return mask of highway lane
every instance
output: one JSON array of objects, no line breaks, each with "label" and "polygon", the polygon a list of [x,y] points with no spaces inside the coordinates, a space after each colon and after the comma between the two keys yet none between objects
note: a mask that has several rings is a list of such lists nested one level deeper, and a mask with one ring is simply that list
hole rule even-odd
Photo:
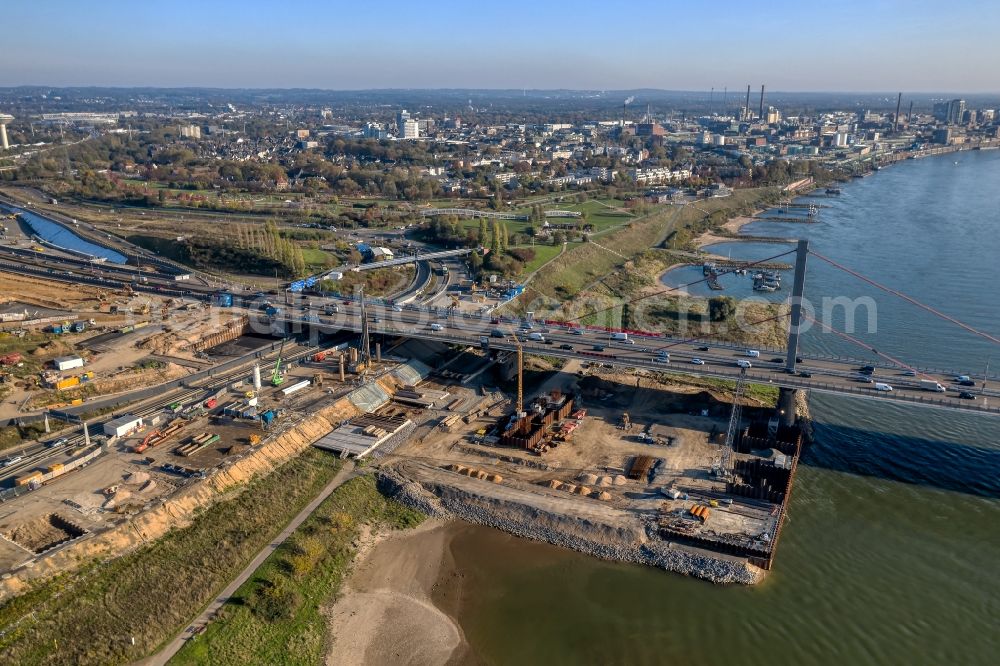
[{"label": "highway lane", "polygon": [[[976,387],[958,387],[953,384],[954,374],[946,371],[917,368],[922,377],[936,380],[950,389],[945,394],[933,393],[917,388],[914,380],[902,376],[902,368],[894,370],[885,363],[872,363],[876,368],[876,382],[891,376],[894,391],[876,393],[871,385],[854,381],[857,368],[868,363],[856,360],[826,359],[803,355],[804,361],[801,369],[815,376],[793,378],[784,374],[780,366],[749,359],[754,366],[750,374],[756,380],[774,384],[923,404],[940,405],[973,411],[994,412],[986,399],[995,396],[995,392],[983,388],[979,383],[985,378],[980,374],[966,373],[978,381]],[[617,351],[605,350],[606,361],[643,367],[661,367],[667,365],[656,363],[651,352],[636,352],[635,349],[667,347],[672,355],[671,371],[731,378],[739,374],[734,358],[724,359],[713,356],[708,366],[689,367],[697,353],[685,353],[706,344],[667,337],[643,338],[636,337],[637,345],[613,346]],[[314,297],[293,300],[291,305],[280,304],[278,295],[270,295],[277,306],[294,313],[299,325],[304,328],[318,324],[357,331],[361,329],[356,319],[358,309],[353,298],[333,299]],[[384,323],[375,323],[373,331],[442,340],[445,336],[429,329],[429,323],[441,313],[404,304],[400,313],[374,302],[370,306],[374,315],[380,315]],[[69,283],[82,282],[106,287],[116,283],[104,269],[98,269],[96,274],[62,273],[13,261],[0,260],[0,267]],[[441,320],[457,333],[456,342],[478,344],[478,336],[489,336],[493,328],[488,315],[454,316]],[[554,344],[542,346],[536,353],[593,360],[595,351],[575,347],[581,341],[569,331],[553,329],[546,337]],[[134,291],[210,299],[214,289],[182,289],[171,279],[157,277],[145,282],[128,282]],[[310,302],[319,308],[330,302],[341,302],[341,313],[332,320],[328,317],[307,321],[318,316],[308,311]],[[709,342],[714,354],[723,348],[738,353],[738,346]],[[584,334],[591,345],[608,334],[589,331]],[[964,389],[977,396],[977,400],[962,400],[957,395]],[[780,355],[781,351],[761,349],[762,356]],[[490,343],[496,348],[513,348],[495,339]],[[573,350],[557,350],[561,344],[574,345]],[[237,304],[255,300],[237,296]],[[505,326],[516,326],[516,322],[504,321]],[[767,376],[756,377],[764,370]]]},{"label": "highway lane", "polygon": [[[761,358],[748,357],[742,347],[682,339],[634,337],[634,344],[624,344],[612,341],[608,332],[588,330],[578,335],[570,329],[536,324],[534,330],[545,338],[545,342],[531,340],[526,332],[517,334],[513,323],[492,324],[488,318],[435,314],[403,307],[396,311],[390,306],[369,305],[371,334],[395,335],[477,346],[486,338],[491,349],[515,350],[516,346],[510,339],[511,335],[518,334],[527,353],[691,375],[736,380],[743,371],[736,361],[749,361],[748,380],[754,383],[969,411],[1000,414],[1000,400],[989,400],[1000,396],[1000,392],[983,386],[983,375],[976,376],[976,387],[962,387],[955,382],[956,374],[922,373],[917,377],[907,377],[903,368],[890,369],[876,365],[872,383],[859,381],[862,362],[830,360],[802,355],[795,375],[786,374],[784,362],[773,362],[780,355],[761,351]],[[305,307],[278,314],[277,319],[303,332],[312,326],[321,330],[360,330],[357,304],[341,302],[339,314],[329,316],[314,314]],[[943,393],[928,391],[919,386],[921,378],[936,380],[949,390]],[[874,382],[890,384],[893,391],[876,391]],[[661,348],[670,354],[670,362],[656,360]],[[498,328],[505,332],[505,338],[493,337],[492,331]],[[961,392],[971,392],[977,399],[959,398]],[[700,358],[706,364],[695,365],[694,358]],[[442,330],[433,330],[432,325],[440,326]]]}]

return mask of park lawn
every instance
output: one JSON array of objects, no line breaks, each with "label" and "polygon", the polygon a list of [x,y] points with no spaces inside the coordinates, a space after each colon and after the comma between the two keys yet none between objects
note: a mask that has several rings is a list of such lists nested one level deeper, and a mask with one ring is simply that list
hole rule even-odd
[{"label": "park lawn", "polygon": [[331,602],[349,570],[355,554],[354,544],[362,524],[367,524],[378,530],[402,529],[416,526],[424,519],[423,515],[381,495],[372,475],[354,478],[336,490],[255,573],[236,593],[202,635],[188,642],[169,663],[175,665],[245,666],[249,664],[323,664],[327,641],[327,620],[321,608]]},{"label": "park lawn", "polygon": [[[525,264],[521,275],[528,275],[538,270],[544,265],[560,254],[562,247],[561,245],[547,245],[537,244],[533,246],[529,245],[522,246],[518,246],[518,249],[530,249],[534,251],[535,255],[533,259]],[[571,247],[576,244],[570,244]]]},{"label": "park lawn", "polygon": [[334,457],[311,447],[265,476],[257,477],[199,513],[188,526],[177,528],[155,541],[119,558],[86,564],[83,569],[35,585],[30,591],[0,604],[0,663],[24,665],[100,665],[132,663],[151,653],[175,635],[202,608],[331,480],[341,465]]}]

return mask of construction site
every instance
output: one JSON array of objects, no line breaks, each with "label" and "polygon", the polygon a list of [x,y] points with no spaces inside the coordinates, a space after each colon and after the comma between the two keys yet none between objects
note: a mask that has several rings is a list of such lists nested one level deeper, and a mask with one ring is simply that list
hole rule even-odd
[{"label": "construction site", "polygon": [[[5,488],[0,489],[0,569],[21,581],[75,567],[80,557],[116,553],[137,543],[128,526],[142,521],[142,540],[153,538],[236,482],[273,467],[310,446],[375,463],[383,491],[427,512],[450,515],[612,559],[644,563],[716,581],[752,584],[772,565],[802,443],[797,427],[779,427],[772,408],[744,394],[742,380],[726,391],[679,385],[649,370],[629,370],[571,359],[563,365],[513,352],[370,333],[362,300],[362,334],[345,331],[310,341],[252,332],[255,312],[191,302],[143,299],[177,316],[129,330],[84,331],[46,335],[47,344],[59,343],[52,373],[105,372],[101,358],[163,359],[179,376],[124,405],[118,405],[98,432],[79,419],[63,424],[48,422],[58,409],[43,412],[47,429],[69,428],[43,466],[8,456]],[[119,294],[112,306],[135,308],[130,294]]]}]

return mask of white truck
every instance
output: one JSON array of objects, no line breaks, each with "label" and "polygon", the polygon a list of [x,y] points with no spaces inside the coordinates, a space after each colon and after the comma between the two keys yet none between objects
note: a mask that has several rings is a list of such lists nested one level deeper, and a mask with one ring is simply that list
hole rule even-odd
[{"label": "white truck", "polygon": [[610,338],[612,341],[623,342],[628,341],[628,334],[623,332],[613,332]]},{"label": "white truck", "polygon": [[894,388],[890,385],[885,383],[877,382],[874,385],[874,390],[882,392],[892,392]]},{"label": "white truck", "polygon": [[946,388],[935,380],[922,379],[919,383],[921,389],[934,392],[945,392]]}]

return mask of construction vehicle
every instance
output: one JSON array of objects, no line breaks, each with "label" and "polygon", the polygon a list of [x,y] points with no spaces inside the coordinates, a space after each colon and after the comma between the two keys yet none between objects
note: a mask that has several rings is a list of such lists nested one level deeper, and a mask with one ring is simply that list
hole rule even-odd
[{"label": "construction vehicle", "polygon": [[159,442],[163,437],[163,436],[160,430],[156,429],[148,433],[141,443],[133,447],[133,453],[141,453],[146,450],[152,445]]},{"label": "construction vehicle", "polygon": [[284,378],[280,373],[282,358],[283,347],[287,338],[283,338],[280,346],[278,355],[271,378],[271,385],[277,387],[284,383]]},{"label": "construction vehicle", "polygon": [[254,433],[249,436],[249,444],[252,446],[259,444],[261,440],[261,435]]},{"label": "construction vehicle", "polygon": [[631,428],[630,416],[627,412],[623,412],[621,416],[620,425],[621,429],[628,432]]}]

